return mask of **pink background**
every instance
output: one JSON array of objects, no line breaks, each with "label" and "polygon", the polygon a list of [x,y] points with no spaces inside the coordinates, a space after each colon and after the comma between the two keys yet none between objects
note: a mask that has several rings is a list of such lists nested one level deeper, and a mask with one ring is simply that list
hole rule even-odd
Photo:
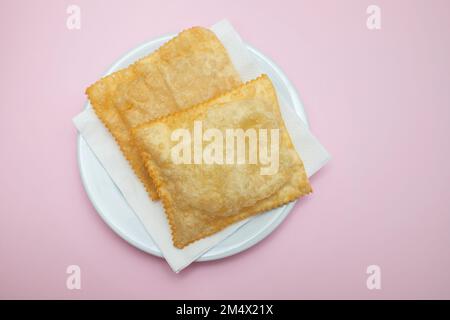
[{"label": "pink background", "polygon": [[[0,5],[1,58],[0,63],[1,112],[0,121],[0,298],[370,298],[450,298],[450,171],[449,167],[450,105],[450,1],[208,1],[2,1]],[[333,156],[332,161],[311,180],[316,193],[300,202],[281,226],[264,241],[246,252],[221,261],[195,264],[178,275],[173,273],[165,262],[133,248],[110,230],[97,214],[83,189],[76,161],[76,131],[71,120],[85,105],[84,89],[101,76],[115,60],[132,48],[159,35],[175,32],[193,25],[208,26],[227,17],[247,41],[275,60],[300,91],[314,132]],[[382,12],[382,30],[372,32],[366,28],[366,7],[371,4],[380,5]],[[82,30],[72,32],[66,28],[66,8],[70,3],[81,6]],[[66,266],[78,264],[82,270],[82,290],[66,290]],[[366,267],[372,264],[380,265],[382,273],[382,290],[366,289]]]}]

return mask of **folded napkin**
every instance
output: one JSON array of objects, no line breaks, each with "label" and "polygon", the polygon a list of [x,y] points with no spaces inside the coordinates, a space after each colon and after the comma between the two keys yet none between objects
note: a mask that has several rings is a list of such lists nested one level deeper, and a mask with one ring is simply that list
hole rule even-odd
[{"label": "folded napkin", "polygon": [[[151,201],[144,187],[134,173],[112,136],[97,117],[90,106],[73,119],[75,125],[82,137],[87,143],[120,191],[128,204],[142,223],[149,234],[160,250],[173,271],[178,272],[197,259],[203,254],[233,233],[253,218],[236,223],[213,235],[195,242],[181,250],[173,247],[169,226],[161,203]],[[280,105],[282,115],[293,142],[303,161],[308,176],[314,175],[329,159],[329,155],[325,149],[311,133],[306,125],[298,116],[290,105],[279,95]],[[250,54],[246,46],[228,21],[221,21],[210,28],[224,45],[236,69],[244,82],[256,78],[262,73],[257,63]]]}]

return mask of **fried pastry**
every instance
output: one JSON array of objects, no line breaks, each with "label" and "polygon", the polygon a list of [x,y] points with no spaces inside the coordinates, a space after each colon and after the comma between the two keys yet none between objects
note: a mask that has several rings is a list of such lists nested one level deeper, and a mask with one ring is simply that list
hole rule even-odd
[{"label": "fried pastry", "polygon": [[127,68],[110,75],[98,81],[87,89],[87,94],[97,115],[112,134],[135,172],[146,188],[153,200],[157,199],[158,195],[151,179],[138,152],[131,134],[131,129],[145,122],[194,105],[228,91],[241,84],[240,78],[222,44],[212,31],[198,26],[184,31],[161,47],[157,51],[142,59]]},{"label": "fried pastry", "polygon": [[[195,241],[213,234],[236,222],[251,216],[280,206],[312,192],[303,164],[292,143],[281,116],[275,90],[270,80],[265,74],[258,78],[240,86],[227,93],[195,106],[138,126],[133,131],[137,145],[140,150],[149,174],[155,183],[171,227],[173,244],[178,248],[182,248]],[[270,163],[270,159],[277,164]]]}]

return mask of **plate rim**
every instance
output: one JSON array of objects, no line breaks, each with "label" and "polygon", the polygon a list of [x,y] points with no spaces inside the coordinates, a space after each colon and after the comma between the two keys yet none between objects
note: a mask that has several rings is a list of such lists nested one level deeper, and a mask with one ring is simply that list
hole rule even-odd
[{"label": "plate rim", "polygon": [[[109,220],[101,209],[87,183],[86,176],[81,159],[81,146],[82,140],[87,145],[80,133],[78,131],[77,136],[77,161],[82,183],[90,201],[97,213],[107,225],[111,229],[124,240],[136,248],[157,257],[163,258],[163,255],[155,243],[156,250],[144,246],[127,235]],[[293,201],[285,205],[283,211],[267,227],[256,233],[242,244],[227,251],[211,256],[206,255],[208,251],[198,258],[195,262],[211,261],[221,259],[235,255],[244,251],[252,247],[266,238],[281,224],[292,210],[297,201]],[[275,72],[289,92],[292,102],[292,106],[295,112],[299,117],[309,128],[309,120],[298,92],[278,65],[274,61],[252,46],[248,43],[244,43],[250,51],[261,59],[266,61]],[[117,67],[131,56],[151,45],[155,42],[160,42],[176,36],[176,34],[167,34],[162,36],[156,37],[133,48],[124,54],[112,64],[102,76],[102,78],[116,71]],[[90,103],[88,99],[84,106],[83,110],[89,109]]]}]

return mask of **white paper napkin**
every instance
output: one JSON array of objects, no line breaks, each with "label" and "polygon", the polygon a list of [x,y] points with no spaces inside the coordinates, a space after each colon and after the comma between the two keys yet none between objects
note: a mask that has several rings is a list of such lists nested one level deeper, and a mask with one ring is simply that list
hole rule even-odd
[{"label": "white paper napkin", "polygon": [[[169,226],[163,209],[160,203],[151,201],[144,187],[135,175],[109,132],[93,112],[92,108],[88,108],[73,119],[75,126],[121,192],[129,205],[136,214],[153,240],[159,248],[173,271],[178,272],[200,257],[204,253],[226,238],[252,218],[236,223],[213,235],[193,243],[181,250],[174,247],[172,243]],[[289,105],[280,98],[281,111],[292,140],[304,163],[307,174],[310,176],[319,170],[329,159],[329,154],[312,134]],[[247,81],[258,77],[261,73],[256,61],[252,58],[246,46],[228,21],[221,21],[210,28],[223,43],[243,81]]]}]

